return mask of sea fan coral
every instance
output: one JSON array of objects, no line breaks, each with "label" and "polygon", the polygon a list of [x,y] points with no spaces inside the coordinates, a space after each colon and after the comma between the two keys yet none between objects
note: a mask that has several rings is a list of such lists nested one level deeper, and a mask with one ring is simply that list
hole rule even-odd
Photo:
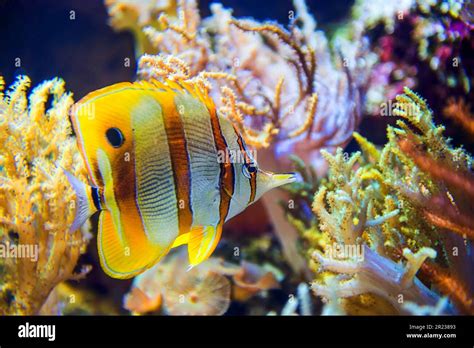
[{"label": "sea fan coral", "polygon": [[[467,229],[473,226],[470,218],[473,210],[470,190],[472,183],[472,158],[461,148],[452,148],[442,134],[444,127],[433,125],[431,112],[425,102],[409,89],[405,89],[405,94],[397,97],[392,113],[405,119],[397,121],[397,127],[390,126],[387,131],[389,142],[381,150],[355,132],[355,137],[361,147],[363,156],[358,152],[350,156],[339,150],[335,156],[325,153],[330,165],[329,180],[323,181],[314,199],[313,208],[318,225],[310,229],[300,226],[308,243],[310,256],[313,260],[312,268],[317,276],[312,288],[316,294],[328,299],[339,297],[345,298],[338,308],[343,308],[350,313],[360,296],[356,299],[354,295],[369,294],[373,309],[381,307],[375,304],[382,298],[390,304],[386,313],[405,313],[407,309],[404,305],[406,300],[423,306],[435,306],[439,300],[439,293],[448,297],[451,303],[446,306],[445,313],[461,312],[472,313],[472,276],[467,273],[462,265],[472,264],[472,252],[465,238],[472,238]],[[424,284],[415,276],[420,268]],[[294,216],[292,221],[299,222],[298,217]],[[401,263],[404,257],[406,264]]]},{"label": "sea fan coral", "polygon": [[[306,149],[343,145],[359,120],[357,90],[365,73],[361,69],[368,69],[371,63],[364,61],[356,65],[358,55],[365,51],[362,43],[359,47],[348,47],[341,45],[343,59],[335,58],[340,64],[334,64],[324,34],[316,31],[315,22],[309,14],[303,1],[297,1],[289,29],[274,23],[260,23],[249,20],[239,20],[232,17],[232,11],[215,4],[210,8],[214,16],[201,20],[195,1],[179,1],[177,17],[161,14],[159,20],[165,30],[158,30],[152,27],[144,27],[145,32],[159,54],[175,56],[187,64],[190,77],[201,73],[221,87],[214,90],[215,100],[223,113],[234,119],[242,131],[248,143],[258,148],[267,148],[274,142],[280,142],[289,138],[308,139],[310,143]],[[144,78],[154,77],[154,69],[149,69],[151,61],[147,58],[139,65],[139,75]],[[334,98],[348,97],[348,92],[352,99],[347,107],[336,109],[332,104]],[[325,95],[319,108],[317,94]],[[337,90],[329,91],[329,85],[339,86]],[[313,120],[318,109],[318,121]]]},{"label": "sea fan coral", "polygon": [[68,116],[69,109],[73,103],[70,93],[65,92],[63,81],[58,79],[46,81],[35,88],[27,98],[27,90],[31,81],[26,77],[19,77],[17,82],[3,95],[3,78],[0,82],[0,235],[3,254],[1,259],[2,269],[0,312],[4,314],[36,314],[53,288],[62,281],[80,276],[74,273],[74,268],[80,255],[84,251],[87,241],[81,231],[68,232],[74,214],[75,196],[61,168],[65,168],[78,177],[85,180],[85,170],[74,140],[70,135],[71,131]]}]

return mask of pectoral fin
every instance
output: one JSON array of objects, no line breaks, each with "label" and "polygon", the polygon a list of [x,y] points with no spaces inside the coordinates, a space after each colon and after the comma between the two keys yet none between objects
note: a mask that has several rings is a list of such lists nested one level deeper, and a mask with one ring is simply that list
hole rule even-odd
[{"label": "pectoral fin", "polygon": [[193,227],[189,233],[188,247],[188,251],[189,261],[191,266],[195,266],[208,258],[212,254],[216,247],[220,239],[222,232],[222,227],[218,226],[217,227],[211,226],[199,226],[197,227]]},{"label": "pectoral fin", "polygon": [[91,187],[89,187],[74,176],[70,172],[63,168],[64,173],[75,192],[76,196],[75,207],[76,205],[75,216],[72,224],[70,227],[69,231],[73,232],[79,229],[92,214],[97,210],[94,206],[93,200],[91,194]]}]

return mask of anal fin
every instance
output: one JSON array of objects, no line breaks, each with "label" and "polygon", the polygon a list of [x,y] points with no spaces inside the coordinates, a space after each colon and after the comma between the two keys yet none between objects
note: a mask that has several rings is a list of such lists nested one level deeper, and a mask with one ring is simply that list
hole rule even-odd
[{"label": "anal fin", "polygon": [[189,231],[188,233],[182,234],[177,237],[174,242],[172,246],[172,248],[175,248],[185,244],[188,244],[190,235]]},{"label": "anal fin", "polygon": [[189,233],[188,247],[188,251],[189,261],[191,266],[195,266],[199,264],[208,258],[212,254],[216,247],[220,239],[222,232],[222,226],[196,226],[198,227],[193,227]]},{"label": "anal fin", "polygon": [[99,219],[98,248],[101,266],[105,273],[114,278],[124,279],[133,277],[141,273],[156,264],[162,256],[166,255],[170,247],[166,248],[160,247],[151,243],[145,238],[143,233],[138,233],[136,224],[125,224],[122,228],[125,240],[122,240],[119,233],[116,228],[111,211],[102,211]]}]

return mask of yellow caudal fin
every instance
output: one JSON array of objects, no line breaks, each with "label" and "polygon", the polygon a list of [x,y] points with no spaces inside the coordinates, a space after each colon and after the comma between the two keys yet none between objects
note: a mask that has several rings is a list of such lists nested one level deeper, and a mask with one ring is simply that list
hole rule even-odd
[{"label": "yellow caudal fin", "polygon": [[222,226],[213,227],[215,226],[199,226],[197,227],[193,227],[189,233],[188,250],[189,261],[191,266],[195,266],[199,264],[208,258],[212,254],[216,247],[220,239],[222,231]]},{"label": "yellow caudal fin", "polygon": [[122,226],[123,234],[128,237],[126,241],[122,240],[115,226],[111,212],[107,211],[102,211],[99,219],[98,248],[101,266],[105,273],[114,278],[125,279],[133,277],[141,273],[158,262],[160,258],[166,254],[170,248],[164,249],[153,245],[144,238],[142,238],[140,233],[133,233],[138,231],[132,230],[139,228],[135,225],[132,226],[128,225]]}]

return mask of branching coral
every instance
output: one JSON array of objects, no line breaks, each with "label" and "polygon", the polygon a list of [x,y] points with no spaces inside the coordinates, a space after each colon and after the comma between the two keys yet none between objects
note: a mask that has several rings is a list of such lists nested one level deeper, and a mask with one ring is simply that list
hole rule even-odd
[{"label": "branching coral", "polygon": [[[373,216],[375,187],[364,184],[364,167],[353,171],[354,164],[361,157],[358,152],[345,161],[341,150],[335,157],[327,154],[331,170],[329,175],[335,179],[333,191],[327,192],[327,188],[323,186],[316,195],[313,207],[320,221],[320,230],[328,235],[331,243],[324,246],[325,256],[319,251],[314,252],[313,256],[319,265],[317,273],[327,271],[344,274],[345,278],[339,275],[337,287],[326,286],[327,277],[332,277],[326,273],[323,277],[324,281],[313,283],[312,289],[316,294],[327,298],[331,297],[331,292],[335,291],[337,297],[346,298],[368,293],[376,295],[387,299],[395,309],[399,303],[400,299],[432,305],[438,299],[414,276],[420,265],[418,260],[431,254],[435,251],[431,249],[422,249],[418,257],[409,258],[405,267],[398,264],[387,257],[384,245],[384,238],[380,226],[398,214],[398,209],[391,210],[377,217]],[[340,260],[334,253],[328,252],[336,245],[349,246]],[[360,250],[359,255],[349,250]],[[358,262],[358,257],[363,260]]]},{"label": "branching coral", "polygon": [[136,44],[136,56],[138,57],[145,53],[150,53],[153,49],[143,30],[144,26],[154,26],[159,28],[158,17],[161,13],[166,13],[172,15],[176,15],[176,0],[105,0],[106,5],[110,19],[109,23],[116,31],[130,31],[134,36]]},{"label": "branching coral", "polygon": [[459,124],[470,134],[474,134],[474,116],[470,110],[470,105],[462,99],[457,100],[454,98],[450,98],[445,108],[443,109],[444,115],[453,120]]},{"label": "branching coral", "polygon": [[68,229],[73,220],[75,196],[65,176],[62,168],[66,168],[80,179],[85,180],[85,169],[74,140],[70,135],[71,131],[68,116],[69,109],[73,103],[70,93],[65,93],[64,82],[58,79],[47,81],[36,87],[27,98],[27,90],[31,81],[26,77],[20,77],[10,89],[3,95],[3,79],[0,84],[0,237],[3,251],[17,250],[16,254],[3,252],[0,261],[2,268],[0,312],[4,314],[36,314],[53,288],[62,281],[81,276],[74,273],[74,268],[79,257],[86,245],[86,240],[81,231],[68,232]]},{"label": "branching coral", "polygon": [[[446,296],[457,309],[447,306],[446,312],[459,311],[465,313],[473,313],[472,301],[473,285],[472,276],[465,271],[465,265],[473,262],[468,230],[472,228],[472,186],[471,157],[460,148],[452,148],[442,135],[444,128],[433,124],[431,112],[425,102],[409,89],[405,89],[405,94],[397,97],[393,112],[405,120],[397,120],[397,127],[389,127],[387,132],[389,141],[381,150],[355,132],[355,137],[363,151],[350,156],[339,150],[335,156],[325,153],[330,165],[329,180],[323,181],[314,199],[313,208],[319,225],[304,232],[310,255],[315,260],[311,267],[317,276],[312,286],[316,294],[329,299],[336,297],[346,298],[337,308],[351,312],[355,301],[361,301],[353,295],[371,294],[371,301],[382,298],[390,303],[393,309],[387,308],[387,313],[405,313],[407,309],[403,304],[407,301],[423,306],[435,306],[439,298],[438,292]],[[415,276],[420,269],[422,282]]]},{"label": "branching coral", "polygon": [[444,195],[438,195],[424,201],[420,200],[426,207],[424,211],[426,219],[436,226],[448,229],[472,240],[474,239],[474,221],[471,215],[472,207],[470,203],[474,198],[474,175],[469,171],[465,170],[455,171],[448,165],[434,159],[430,156],[416,149],[414,144],[406,139],[399,141],[400,149],[408,155],[422,171],[427,172],[434,178],[452,187],[458,192],[462,192],[466,195],[468,202],[468,210],[462,213],[451,193],[447,189]]},{"label": "branching coral", "polygon": [[[409,259],[406,266],[400,265],[385,257],[365,245],[363,251],[364,259],[361,263],[357,263],[352,260],[336,260],[328,258],[317,252],[314,255],[319,263],[322,271],[327,271],[342,274],[346,277],[335,276],[338,282],[337,286],[327,286],[318,282],[313,283],[312,288],[316,295],[328,298],[334,295],[339,298],[348,298],[363,294],[369,294],[376,295],[387,300],[392,306],[402,312],[402,308],[398,307],[407,300],[411,302],[427,305],[433,305],[439,300],[438,296],[421,283],[414,275],[418,271],[417,266],[429,255],[434,253],[434,249],[423,249],[411,259]],[[331,277],[327,275],[326,278]]]},{"label": "branching coral", "polygon": [[437,226],[449,229],[462,235],[467,233],[472,240],[472,226],[473,222],[471,216],[473,210],[472,199],[474,192],[474,177],[471,171],[472,165],[472,158],[460,148],[456,149],[451,148],[446,140],[442,137],[443,127],[433,125],[430,111],[424,101],[408,90],[406,95],[398,97],[399,108],[395,110],[395,114],[405,117],[423,134],[418,134],[402,123],[397,122],[401,129],[392,132],[389,128],[389,138],[393,141],[397,141],[398,149],[398,155],[403,161],[410,160],[423,174],[419,173],[420,177],[424,174],[429,176],[420,182],[418,190],[401,188],[401,183],[396,184],[402,193],[409,198],[411,203],[417,205],[428,221]]},{"label": "branching coral", "polygon": [[[295,1],[295,10],[288,30],[275,23],[260,23],[250,20],[239,20],[232,17],[231,12],[218,4],[211,6],[212,16],[204,20],[200,19],[195,1],[179,1],[178,16],[160,15],[159,20],[164,30],[148,27],[144,30],[158,53],[178,57],[187,64],[191,77],[201,73],[222,87],[214,90],[215,100],[221,107],[222,112],[235,120],[245,136],[248,143],[258,148],[266,148],[274,142],[291,138],[308,139],[309,143],[305,148],[306,152],[312,149],[343,144],[347,140],[358,121],[358,97],[355,89],[360,88],[363,71],[368,66],[356,64],[358,55],[365,51],[363,46],[346,48],[342,61],[336,56],[334,64],[324,34],[316,31],[315,22],[309,14],[303,1]],[[336,109],[332,103],[335,98],[348,97],[352,97],[347,107]],[[153,77],[153,71],[149,71],[147,64],[141,64],[139,74],[146,78]],[[319,107],[317,93],[324,96],[324,104]],[[314,120],[318,108],[318,121]],[[334,90],[329,90],[331,85],[336,86]]]}]

